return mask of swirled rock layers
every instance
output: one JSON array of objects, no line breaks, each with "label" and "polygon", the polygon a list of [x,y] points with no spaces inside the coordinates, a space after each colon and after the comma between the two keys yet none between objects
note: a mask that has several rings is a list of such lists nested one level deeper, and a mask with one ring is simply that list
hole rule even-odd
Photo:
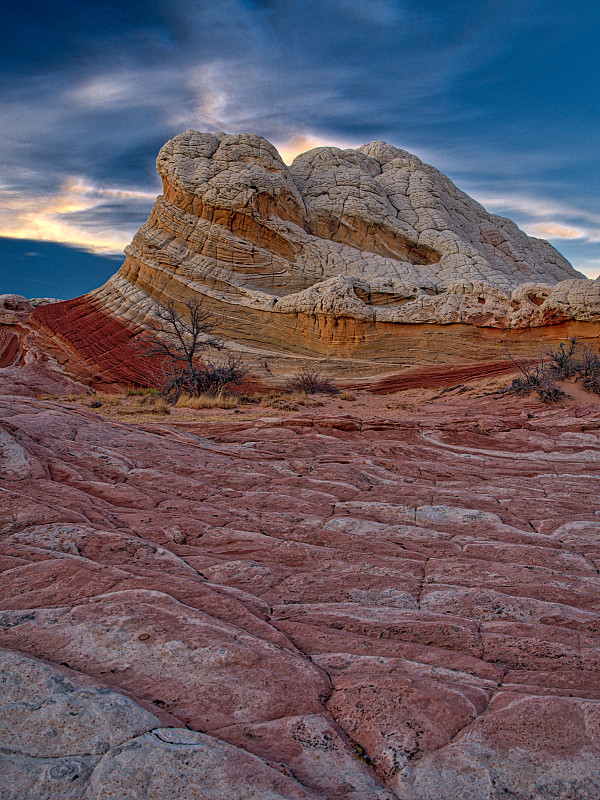
[{"label": "swirled rock layers", "polygon": [[[287,167],[272,144],[256,134],[202,133],[190,130],[163,145],[156,162],[164,187],[148,218],[126,250],[126,260],[119,272],[84,301],[136,331],[153,318],[156,300],[202,297],[207,308],[219,315],[221,334],[254,364],[296,367],[299,359],[329,359],[334,371],[342,375],[350,363],[376,365],[379,372],[407,363],[476,361],[489,345],[489,358],[497,358],[511,341],[510,332],[553,327],[543,338],[564,339],[578,326],[583,339],[599,336],[600,282],[583,278],[548,242],[527,236],[511,220],[490,214],[439,171],[406,151],[375,141],[354,150],[322,147],[301,154]],[[31,318],[70,344],[81,335],[81,325],[66,323],[60,305],[36,310]],[[527,348],[539,335],[514,337]]]}]

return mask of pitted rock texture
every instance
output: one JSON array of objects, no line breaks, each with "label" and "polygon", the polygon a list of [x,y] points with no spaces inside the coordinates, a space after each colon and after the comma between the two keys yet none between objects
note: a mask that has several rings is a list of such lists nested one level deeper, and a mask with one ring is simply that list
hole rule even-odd
[{"label": "pitted rock texture", "polygon": [[299,155],[288,168],[274,147],[260,136],[249,134],[213,134],[188,131],[168,142],[160,152],[156,164],[163,183],[163,195],[158,198],[149,218],[126,250],[127,260],[118,274],[98,293],[108,308],[138,321],[153,311],[150,297],[166,294],[179,299],[196,291],[223,307],[269,312],[271,318],[293,314],[344,317],[371,323],[461,323],[497,327],[526,327],[572,319],[598,321],[600,309],[600,284],[583,278],[549,243],[526,236],[511,220],[489,214],[440,172],[409,153],[382,142],[371,142],[354,151],[323,146]]},{"label": "pitted rock texture", "polygon": [[600,500],[600,407],[548,410],[532,401],[465,400],[385,419],[311,414],[236,422],[121,424],[57,402],[1,397],[0,514],[0,745],[4,798],[40,798],[320,798],[324,800],[491,800],[552,798],[594,800],[600,795]]},{"label": "pitted rock texture", "polygon": [[[408,152],[377,141],[351,151],[325,146],[299,155],[288,168],[272,145],[258,135],[187,132],[164,144],[156,164],[164,186],[147,220],[126,249],[126,262],[107,284],[82,298],[35,308],[29,317],[34,343],[77,379],[147,384],[147,367],[131,342],[156,319],[156,300],[202,298],[205,309],[215,314],[225,343],[249,364],[255,377],[271,385],[304,367],[316,365],[338,379],[396,373],[405,366],[506,360],[506,347],[516,354],[538,355],[540,337],[554,343],[575,335],[586,341],[599,338],[600,282],[585,279],[547,242],[526,236],[511,220],[490,214],[440,172]],[[9,354],[10,344],[0,345]]]}]

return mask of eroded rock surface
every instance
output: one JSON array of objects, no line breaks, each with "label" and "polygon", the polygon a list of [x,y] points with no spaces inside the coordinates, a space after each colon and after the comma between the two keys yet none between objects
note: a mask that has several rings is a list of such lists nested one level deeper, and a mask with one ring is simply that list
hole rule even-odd
[{"label": "eroded rock surface", "polygon": [[466,401],[387,419],[308,415],[234,422],[125,425],[55,402],[3,398],[0,449],[1,502],[0,553],[0,748],[4,798],[307,798],[363,800],[487,800],[555,798],[593,800],[600,795],[600,501],[600,409],[524,409],[522,401]]},{"label": "eroded rock surface", "polygon": [[546,323],[550,317],[598,320],[598,285],[581,277],[549,243],[526,236],[511,220],[491,215],[441,173],[408,152],[377,141],[353,151],[324,146],[299,155],[288,168],[270,143],[255,134],[225,135],[188,131],[164,145],[156,163],[163,182],[163,194],[127,250],[126,264],[99,294],[110,307],[139,319],[152,308],[147,296],[164,292],[177,297],[196,290],[216,301],[278,314],[317,314],[377,322],[466,322],[477,325],[526,327]]},{"label": "eroded rock surface", "polygon": [[375,141],[352,151],[323,146],[300,155],[287,167],[274,147],[259,135],[187,132],[164,144],[156,164],[164,186],[147,220],[126,249],[126,262],[105,286],[79,299],[36,308],[29,318],[39,346],[76,376],[101,372],[127,383],[144,381],[144,365],[130,342],[155,320],[155,300],[202,298],[205,308],[219,317],[219,333],[267,384],[319,359],[319,367],[338,377],[396,372],[407,365],[454,364],[506,359],[506,348],[537,355],[540,340],[564,340],[572,335],[597,342],[600,317],[600,282],[585,279],[547,242],[528,236],[508,219],[492,215],[437,170],[406,151]]}]

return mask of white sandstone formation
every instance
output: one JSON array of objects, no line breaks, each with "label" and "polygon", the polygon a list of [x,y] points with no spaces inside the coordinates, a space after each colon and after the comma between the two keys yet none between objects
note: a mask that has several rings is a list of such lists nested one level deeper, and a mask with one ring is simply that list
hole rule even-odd
[{"label": "white sandstone formation", "polygon": [[255,134],[202,133],[190,130],[166,143],[156,161],[165,188],[147,220],[128,247],[126,264],[97,294],[112,310],[140,322],[152,309],[151,297],[165,294],[178,299],[197,292],[220,304],[279,314],[323,314],[375,322],[408,323],[469,323],[477,326],[516,328],[543,325],[571,319],[594,321],[600,317],[599,283],[585,279],[548,242],[527,236],[511,220],[490,214],[437,170],[409,153],[382,142],[372,142],[352,151],[323,146],[299,155],[288,168],[270,142]]}]

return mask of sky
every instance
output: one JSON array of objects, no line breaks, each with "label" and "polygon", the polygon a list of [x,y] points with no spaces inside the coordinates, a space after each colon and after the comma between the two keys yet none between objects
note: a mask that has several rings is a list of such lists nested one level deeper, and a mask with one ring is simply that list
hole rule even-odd
[{"label": "sky", "polygon": [[71,297],[97,287],[116,271],[123,259],[123,248],[146,218],[160,188],[154,160],[163,142],[187,129],[259,133],[274,143],[288,163],[298,152],[324,144],[351,148],[372,140],[383,140],[412,152],[439,169],[492,212],[513,218],[528,234],[547,239],[588,277],[600,275],[600,4],[586,0],[336,0],[88,0],[18,1],[3,8],[3,42],[0,58],[0,291],[36,296]]}]

